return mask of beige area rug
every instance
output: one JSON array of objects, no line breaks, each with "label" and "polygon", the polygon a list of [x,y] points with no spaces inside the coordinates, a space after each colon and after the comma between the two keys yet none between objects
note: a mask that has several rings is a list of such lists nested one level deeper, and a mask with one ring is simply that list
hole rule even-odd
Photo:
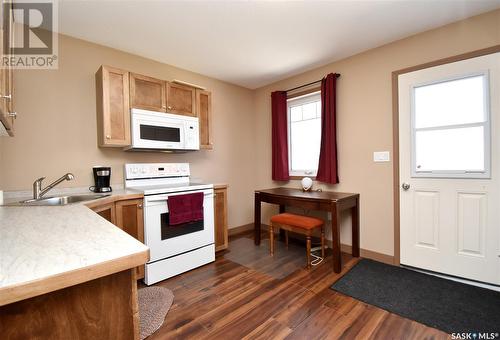
[{"label": "beige area rug", "polygon": [[161,287],[147,287],[138,289],[139,316],[140,318],[140,336],[141,340],[147,338],[161,327],[170,308],[173,302],[174,296],[171,290]]}]

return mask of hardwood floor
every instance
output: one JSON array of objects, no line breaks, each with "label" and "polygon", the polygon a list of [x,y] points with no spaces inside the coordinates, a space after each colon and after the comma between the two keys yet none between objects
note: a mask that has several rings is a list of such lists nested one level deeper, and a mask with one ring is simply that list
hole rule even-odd
[{"label": "hardwood floor", "polygon": [[[308,271],[304,266],[282,279],[277,279],[224,258],[224,254],[219,254],[215,262],[157,284],[171,289],[175,296],[173,304],[162,327],[148,339],[297,339],[446,339],[448,335],[440,331],[401,317],[331,290],[330,285],[348,271],[358,260],[347,254],[343,254],[343,271],[339,274],[333,273],[331,256],[327,256],[324,262]],[[238,237],[251,237],[250,234]]]}]

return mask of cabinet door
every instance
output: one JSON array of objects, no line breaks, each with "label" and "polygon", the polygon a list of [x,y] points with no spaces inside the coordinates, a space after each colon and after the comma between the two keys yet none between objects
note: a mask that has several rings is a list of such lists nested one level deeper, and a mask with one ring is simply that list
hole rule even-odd
[{"label": "cabinet door", "polygon": [[174,83],[166,82],[167,100],[167,112],[169,113],[192,116],[196,116],[196,89],[188,86]]},{"label": "cabinet door", "polygon": [[98,124],[98,142],[100,147],[121,147],[130,145],[131,139],[130,126],[129,89],[129,72],[106,66],[101,66],[96,75],[97,122]]},{"label": "cabinet door", "polygon": [[165,112],[166,110],[165,81],[137,74],[131,73],[130,76],[130,99],[131,107],[147,110]]},{"label": "cabinet door", "polygon": [[[115,203],[116,211],[116,225],[133,237],[142,242],[144,242],[144,231],[143,208],[143,199],[133,199],[131,200],[118,201]],[[140,266],[136,268],[137,279],[141,279],[144,278],[144,266]]]},{"label": "cabinet door", "polygon": [[[13,92],[13,69],[9,66],[0,68],[0,125],[2,123],[10,136],[14,136],[14,122],[17,114],[14,109],[13,100],[14,93]],[[2,27],[0,37],[1,41],[0,46],[0,55],[4,55],[5,51],[7,51],[14,36],[14,29],[12,11],[10,11],[10,16],[2,19],[6,21],[4,22]]]},{"label": "cabinet door", "polygon": [[199,118],[200,144],[200,148],[205,149],[213,149],[212,134],[212,127],[211,96],[211,92],[203,90],[197,89],[196,94],[197,114]]},{"label": "cabinet door", "polygon": [[215,199],[214,205],[215,235],[215,250],[218,251],[223,250],[228,248],[228,236],[227,213],[227,187],[223,186],[221,187],[216,187],[214,191],[215,192],[214,201]]},{"label": "cabinet door", "polygon": [[113,203],[107,203],[109,204],[104,204],[99,206],[93,207],[92,210],[105,219],[114,224],[115,224],[115,204]]}]

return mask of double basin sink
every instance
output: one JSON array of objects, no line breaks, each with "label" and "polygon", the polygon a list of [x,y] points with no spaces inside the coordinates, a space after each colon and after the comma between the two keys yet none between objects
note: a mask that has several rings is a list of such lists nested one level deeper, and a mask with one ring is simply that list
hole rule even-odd
[{"label": "double basin sink", "polygon": [[110,196],[110,194],[86,194],[82,195],[71,195],[63,196],[45,197],[38,199],[32,199],[11,203],[5,205],[7,206],[61,206],[73,203],[76,203],[93,200],[105,197]]}]

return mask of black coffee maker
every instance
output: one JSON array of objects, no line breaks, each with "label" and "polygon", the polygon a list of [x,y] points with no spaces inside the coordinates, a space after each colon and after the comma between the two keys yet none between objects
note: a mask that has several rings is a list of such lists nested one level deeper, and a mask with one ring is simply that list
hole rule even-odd
[{"label": "black coffee maker", "polygon": [[94,192],[98,193],[102,193],[111,192],[112,190],[111,186],[110,185],[111,167],[95,166],[93,168],[93,173],[95,184],[95,186],[91,186],[89,189]]}]

